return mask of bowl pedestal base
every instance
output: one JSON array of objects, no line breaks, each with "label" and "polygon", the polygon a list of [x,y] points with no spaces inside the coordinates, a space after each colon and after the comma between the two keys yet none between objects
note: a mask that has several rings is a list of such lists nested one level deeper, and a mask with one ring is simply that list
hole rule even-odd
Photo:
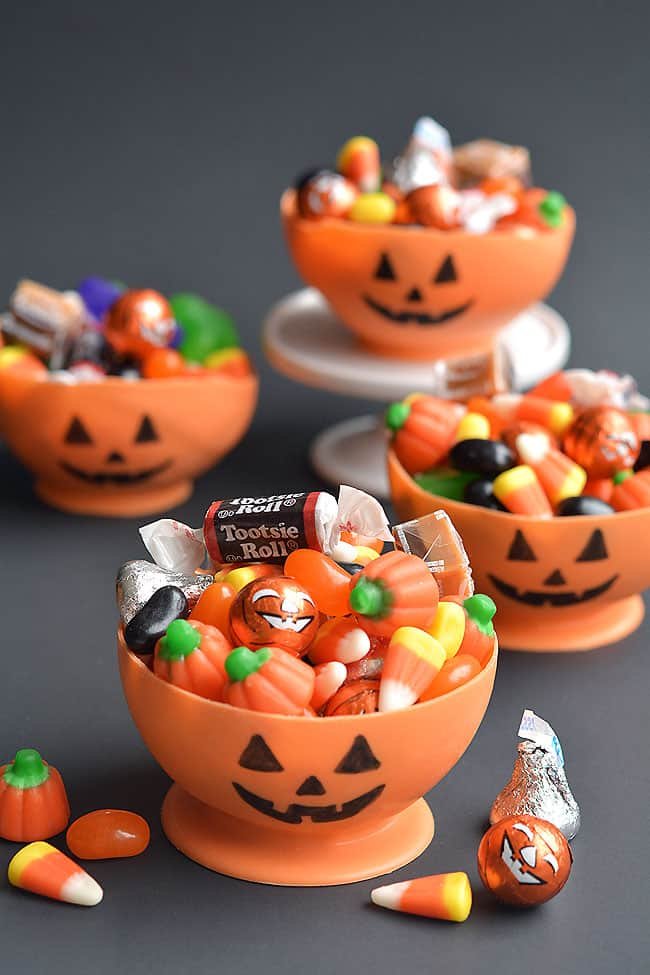
[{"label": "bowl pedestal base", "polygon": [[343,827],[323,839],[314,830],[300,834],[300,828],[269,829],[230,817],[198,801],[177,785],[173,785],[163,803],[161,816],[164,832],[172,844],[189,858],[214,871],[244,880],[286,886],[327,886],[355,882],[386,874],[412,861],[427,848],[434,835],[433,815],[424,799],[419,799],[400,814],[382,824],[374,824],[370,833],[347,833]]},{"label": "bowl pedestal base", "polygon": [[588,650],[618,642],[638,628],[644,618],[645,610],[642,598],[637,594],[623,599],[607,603],[600,607],[595,607],[588,603],[579,609],[544,610],[537,621],[531,611],[510,610],[502,599],[499,604],[498,617],[499,644],[501,648],[541,652],[578,651]]},{"label": "bowl pedestal base", "polygon": [[134,517],[162,512],[182,503],[190,497],[193,489],[193,482],[187,478],[160,487],[132,488],[113,488],[87,487],[76,490],[43,481],[36,481],[35,488],[37,496],[48,505],[67,512],[76,514],[115,517]]}]

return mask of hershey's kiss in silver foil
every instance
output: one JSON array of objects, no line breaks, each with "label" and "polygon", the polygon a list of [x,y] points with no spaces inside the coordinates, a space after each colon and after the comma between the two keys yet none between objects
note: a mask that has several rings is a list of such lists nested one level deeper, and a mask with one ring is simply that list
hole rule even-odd
[{"label": "hershey's kiss in silver foil", "polygon": [[570,840],[577,834],[580,826],[580,810],[568,784],[564,768],[564,761],[560,744],[550,725],[531,711],[525,711],[519,731],[520,737],[525,738],[517,746],[518,753],[510,780],[494,801],[490,813],[491,825],[511,815],[531,815],[552,823]]},{"label": "hershey's kiss in silver foil", "polygon": [[132,560],[123,564],[117,573],[116,588],[117,603],[122,623],[126,625],[156,591],[165,586],[176,586],[183,591],[191,607],[196,603],[200,595],[213,581],[213,576],[209,574],[185,574],[163,569],[154,564],[144,560]]}]

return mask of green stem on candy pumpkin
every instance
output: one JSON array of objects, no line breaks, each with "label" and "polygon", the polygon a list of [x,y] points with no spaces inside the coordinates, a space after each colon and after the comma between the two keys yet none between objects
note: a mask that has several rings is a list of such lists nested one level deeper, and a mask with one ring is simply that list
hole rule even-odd
[{"label": "green stem on candy pumpkin", "polygon": [[7,785],[19,789],[27,789],[36,787],[44,783],[49,777],[49,768],[43,761],[38,751],[34,749],[26,748],[18,751],[12,764],[7,767],[3,777]]},{"label": "green stem on candy pumpkin", "polygon": [[496,612],[496,606],[493,600],[488,596],[484,594],[476,594],[464,600],[463,605],[468,614],[469,618],[473,621],[480,632],[490,637],[494,636],[495,632],[492,620]]},{"label": "green stem on candy pumpkin", "polygon": [[387,615],[390,610],[393,600],[392,595],[380,580],[369,579],[361,576],[351,592],[349,598],[350,606],[355,613],[375,619],[381,618]]},{"label": "green stem on candy pumpkin", "polygon": [[231,651],[225,661],[225,668],[230,681],[234,683],[242,681],[259,670],[272,656],[272,651],[269,647],[253,651],[246,647],[240,646]]},{"label": "green stem on candy pumpkin", "polygon": [[385,415],[385,425],[393,432],[397,432],[404,426],[410,414],[411,410],[411,405],[402,401],[391,404],[387,409]]},{"label": "green stem on candy pumpkin", "polygon": [[550,191],[539,204],[538,209],[541,216],[547,225],[553,228],[561,226],[563,219],[564,209],[566,205],[566,199],[562,194],[556,191]]},{"label": "green stem on candy pumpkin", "polygon": [[177,619],[170,624],[165,635],[160,642],[159,654],[162,659],[170,661],[178,661],[188,656],[201,645],[201,635],[187,620]]}]

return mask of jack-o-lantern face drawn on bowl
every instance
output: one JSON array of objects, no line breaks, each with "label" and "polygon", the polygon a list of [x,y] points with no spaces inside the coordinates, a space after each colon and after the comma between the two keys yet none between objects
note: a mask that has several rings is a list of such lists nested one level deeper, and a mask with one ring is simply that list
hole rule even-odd
[{"label": "jack-o-lantern face drawn on bowl", "polygon": [[367,347],[381,355],[406,359],[435,359],[488,351],[500,329],[527,307],[545,297],[555,285],[565,266],[575,229],[575,214],[568,206],[561,227],[525,236],[499,230],[479,236],[460,230],[442,231],[425,226],[369,225],[333,218],[310,220],[298,215],[294,190],[287,190],[282,197],[281,212],[288,246],[297,269],[306,282],[320,290],[342,321]]},{"label": "jack-o-lantern face drawn on bowl", "polygon": [[256,406],[258,382],[254,375],[238,378],[217,375],[129,381],[117,378],[71,385],[44,378],[36,380],[0,372],[0,412],[4,436],[11,450],[36,476],[36,491],[44,501],[65,510],[85,514],[132,516],[162,511],[185,500],[191,492],[194,478],[210,468],[241,439],[249,424]]},{"label": "jack-o-lantern face drawn on bowl", "polygon": [[604,516],[578,516],[537,519],[479,507],[430,494],[418,486],[389,449],[388,466],[392,500],[400,518],[407,521],[443,507],[454,521],[468,552],[477,589],[492,596],[498,607],[496,621],[501,645],[506,648],[555,651],[591,649],[623,638],[637,627],[643,618],[643,602],[638,594],[650,585],[650,564],[639,541],[650,532],[650,508]]},{"label": "jack-o-lantern face drawn on bowl", "polygon": [[157,678],[138,657],[131,653],[118,633],[118,656],[124,693],[135,724],[151,753],[175,783],[165,800],[162,815],[164,829],[171,842],[194,860],[221,872],[251,880],[287,884],[310,885],[343,883],[379,875],[410,861],[427,847],[434,833],[431,812],[422,797],[448,773],[471,743],[488,705],[496,669],[498,647],[484,669],[468,683],[437,699],[395,712],[329,717],[293,717],[249,711],[198,697]]}]

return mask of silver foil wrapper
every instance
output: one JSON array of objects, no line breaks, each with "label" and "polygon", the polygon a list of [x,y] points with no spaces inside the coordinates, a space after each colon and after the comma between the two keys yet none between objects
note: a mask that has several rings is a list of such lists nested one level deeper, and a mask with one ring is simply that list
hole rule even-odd
[{"label": "silver foil wrapper", "polygon": [[213,576],[208,574],[194,574],[188,575],[177,572],[165,570],[145,560],[134,560],[124,563],[119,570],[116,581],[116,589],[117,603],[122,623],[126,626],[138,611],[159,588],[171,585],[180,588],[184,593],[190,605],[194,605],[203,591],[213,582]]},{"label": "silver foil wrapper", "polygon": [[569,841],[577,834],[580,826],[580,810],[567,781],[563,766],[559,765],[555,754],[535,742],[526,740],[518,743],[518,753],[510,780],[494,801],[490,813],[490,821],[492,825],[506,817],[514,815],[531,815],[553,823]]}]

